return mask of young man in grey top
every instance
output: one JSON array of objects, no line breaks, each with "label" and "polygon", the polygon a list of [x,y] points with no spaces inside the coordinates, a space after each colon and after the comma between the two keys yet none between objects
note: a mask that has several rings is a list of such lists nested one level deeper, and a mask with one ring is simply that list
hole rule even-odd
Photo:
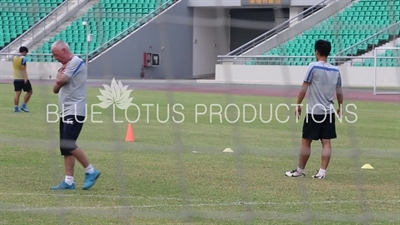
[{"label": "young man in grey top", "polygon": [[[305,75],[301,89],[298,96],[296,111],[297,116],[301,115],[301,105],[307,91],[309,91],[306,116],[304,120],[302,138],[302,144],[299,156],[299,163],[297,168],[284,174],[289,177],[305,177],[304,171],[311,152],[311,142],[314,140],[320,140],[322,145],[321,166],[317,173],[311,177],[323,180],[326,176],[326,172],[331,156],[331,139],[337,139],[335,123],[335,116],[340,116],[342,104],[343,104],[342,79],[339,69],[326,61],[331,51],[331,43],[324,40],[318,40],[315,44],[315,54],[317,61],[310,64]],[[336,93],[338,104],[337,115],[335,115],[334,102],[335,93]]]},{"label": "young man in grey top", "polygon": [[58,71],[56,83],[53,89],[53,93],[58,93],[59,105],[61,110],[60,127],[60,149],[61,153],[64,157],[65,175],[65,179],[59,184],[51,188],[51,190],[71,190],[75,189],[74,178],[74,169],[75,159],[77,159],[85,169],[85,178],[83,186],[84,190],[91,188],[95,183],[100,174],[100,172],[90,164],[85,154],[76,144],[84,122],[86,117],[86,90],[87,68],[83,60],[72,54],[67,43],[61,41],[57,41],[52,46],[51,50],[54,58],[60,62],[62,66]]}]

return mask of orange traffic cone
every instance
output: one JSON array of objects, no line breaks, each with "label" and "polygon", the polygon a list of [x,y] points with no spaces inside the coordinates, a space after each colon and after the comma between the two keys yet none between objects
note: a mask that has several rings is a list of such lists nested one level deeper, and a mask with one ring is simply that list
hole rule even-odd
[{"label": "orange traffic cone", "polygon": [[133,129],[132,124],[129,123],[127,128],[125,141],[128,142],[134,142],[135,140]]}]

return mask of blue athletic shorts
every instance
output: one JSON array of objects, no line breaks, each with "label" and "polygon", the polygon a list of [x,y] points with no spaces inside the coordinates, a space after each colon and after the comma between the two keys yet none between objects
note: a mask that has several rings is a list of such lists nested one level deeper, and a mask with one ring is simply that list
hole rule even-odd
[{"label": "blue athletic shorts", "polygon": [[85,118],[84,116],[66,115],[68,116],[62,117],[60,119],[60,127],[59,125],[60,133],[60,147],[61,155],[71,155],[70,151],[71,152],[79,147],[75,144],[79,136],[83,126]]}]

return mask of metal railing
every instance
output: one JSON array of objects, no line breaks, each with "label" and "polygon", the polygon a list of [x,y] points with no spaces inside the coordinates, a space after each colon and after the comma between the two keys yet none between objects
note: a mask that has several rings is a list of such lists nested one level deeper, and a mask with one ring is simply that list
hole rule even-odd
[{"label": "metal railing", "polygon": [[[16,49],[10,49],[12,46],[19,42],[21,46],[22,44],[23,39],[27,37],[26,35],[30,34],[30,35],[32,39],[33,40],[37,34],[45,35],[47,33],[46,31],[46,27],[49,23],[46,23],[47,19],[48,19],[53,16],[56,16],[55,20],[56,26],[58,26],[58,20],[57,20],[59,12],[63,12],[59,15],[62,15],[68,13],[69,13],[69,7],[68,7],[71,2],[72,1],[66,0],[59,5],[50,12],[48,13],[41,19],[28,29],[11,42],[6,46],[0,52],[5,52],[16,51]],[[41,25],[43,29],[40,30],[40,32],[33,33],[34,30],[40,27]],[[78,6],[80,3],[86,1],[84,0],[76,0]],[[54,19],[50,22],[53,23]],[[64,6],[66,6],[66,10],[65,8]]]},{"label": "metal railing", "polygon": [[[44,79],[55,79],[58,69],[62,64],[55,60],[52,54],[48,54],[44,53],[40,54],[29,53],[26,57],[28,62],[28,73],[29,79],[33,80]],[[12,61],[14,55],[19,55],[15,53],[0,53],[0,80],[4,81],[5,80],[13,80],[13,68]],[[80,54],[75,55],[82,57],[84,56]]]},{"label": "metal railing", "polygon": [[[282,66],[299,65],[306,66],[310,63],[316,61],[315,56],[289,56],[253,55],[246,55],[242,56],[219,56],[217,64],[223,64],[225,63],[235,65],[261,65],[278,66]],[[345,63],[349,66],[359,66],[364,63],[374,63],[374,56],[344,56],[336,57],[338,56],[333,56],[328,58],[328,62],[334,65],[339,65]],[[400,65],[400,57],[380,56],[376,58],[381,62],[385,62],[385,59],[397,60],[399,67]]]},{"label": "metal railing", "polygon": [[161,13],[180,1],[181,0],[168,0],[145,16],[141,18],[136,22],[106,42],[101,45],[97,48],[91,52],[90,52],[88,56],[90,60],[101,54],[104,51],[114,45],[119,41],[140,27],[154,18]]},{"label": "metal railing", "polygon": [[349,55],[348,53],[354,50],[358,50],[359,49],[359,45],[365,44],[372,45],[372,48],[379,46],[379,42],[376,46],[374,43],[375,40],[379,41],[379,39],[380,35],[385,34],[391,34],[400,35],[398,32],[397,34],[399,27],[400,29],[400,21],[388,27],[383,29],[375,34],[362,40],[347,48],[334,55],[337,56],[344,56]]},{"label": "metal railing", "polygon": [[[31,62],[57,62],[51,53],[29,53],[26,56],[27,61],[28,59],[28,63]],[[12,61],[13,57],[19,55],[19,53],[0,53],[0,62],[3,61]],[[73,54],[83,58],[85,57],[85,54]]]},{"label": "metal railing", "polygon": [[226,56],[238,55],[242,54],[248,50],[269,39],[280,32],[288,28],[289,28],[292,23],[302,21],[298,19],[306,15],[307,17],[322,9],[324,7],[328,5],[332,2],[336,2],[338,0],[322,0],[322,1],[312,6],[311,7],[292,18],[287,20],[274,28],[268,31],[254,39],[246,43],[240,47],[228,53]]}]

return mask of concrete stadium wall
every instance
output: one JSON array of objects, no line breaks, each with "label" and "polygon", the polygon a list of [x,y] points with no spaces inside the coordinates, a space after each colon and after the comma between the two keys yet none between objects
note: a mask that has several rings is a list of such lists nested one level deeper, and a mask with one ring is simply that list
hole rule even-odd
[{"label": "concrete stadium wall", "polygon": [[109,79],[113,77],[117,79],[139,79],[143,61],[143,52],[160,53],[160,67],[145,68],[145,77],[156,79],[174,79],[191,78],[193,71],[193,9],[187,7],[187,0],[183,0],[162,14],[127,37],[119,43],[103,53],[89,64],[89,78],[94,79]]},{"label": "concrete stadium wall", "polygon": [[194,8],[193,25],[193,75],[194,77],[215,74],[215,64],[218,58],[218,55],[225,54],[229,51],[230,41],[229,10],[225,9],[209,8]]},{"label": "concrete stadium wall", "polygon": [[[226,64],[222,65],[216,65],[216,76],[215,81],[223,83],[261,84],[280,85],[297,85],[301,84],[307,70],[307,66],[260,66],[238,65],[233,65]],[[370,87],[374,85],[374,67],[363,67],[341,66],[339,68],[342,74],[343,86],[351,87]],[[392,67],[377,67],[377,86],[388,87],[398,87],[400,84],[400,68]]]},{"label": "concrete stadium wall", "polygon": [[[57,73],[57,71],[61,65],[60,63],[53,63],[45,62],[47,63],[32,62],[28,62],[27,67],[28,75],[30,79],[48,79],[51,77],[53,80]],[[8,61],[0,61],[0,79],[12,79],[13,77],[13,70],[12,63]]]},{"label": "concrete stadium wall", "polygon": [[[262,84],[279,85],[298,85],[302,83],[307,67],[305,66],[260,66],[238,65],[226,65],[216,65],[215,69],[216,73],[215,81],[222,83]],[[374,83],[374,67],[355,67],[344,65],[339,67],[343,78],[343,86],[362,87],[371,87]],[[28,65],[28,73],[30,79],[50,79],[48,78],[54,79],[57,71],[60,66],[60,63],[40,63],[30,62]],[[377,86],[400,87],[400,68],[392,67],[377,67]],[[11,62],[1,61],[0,64],[0,79],[13,79],[12,65]]]}]

